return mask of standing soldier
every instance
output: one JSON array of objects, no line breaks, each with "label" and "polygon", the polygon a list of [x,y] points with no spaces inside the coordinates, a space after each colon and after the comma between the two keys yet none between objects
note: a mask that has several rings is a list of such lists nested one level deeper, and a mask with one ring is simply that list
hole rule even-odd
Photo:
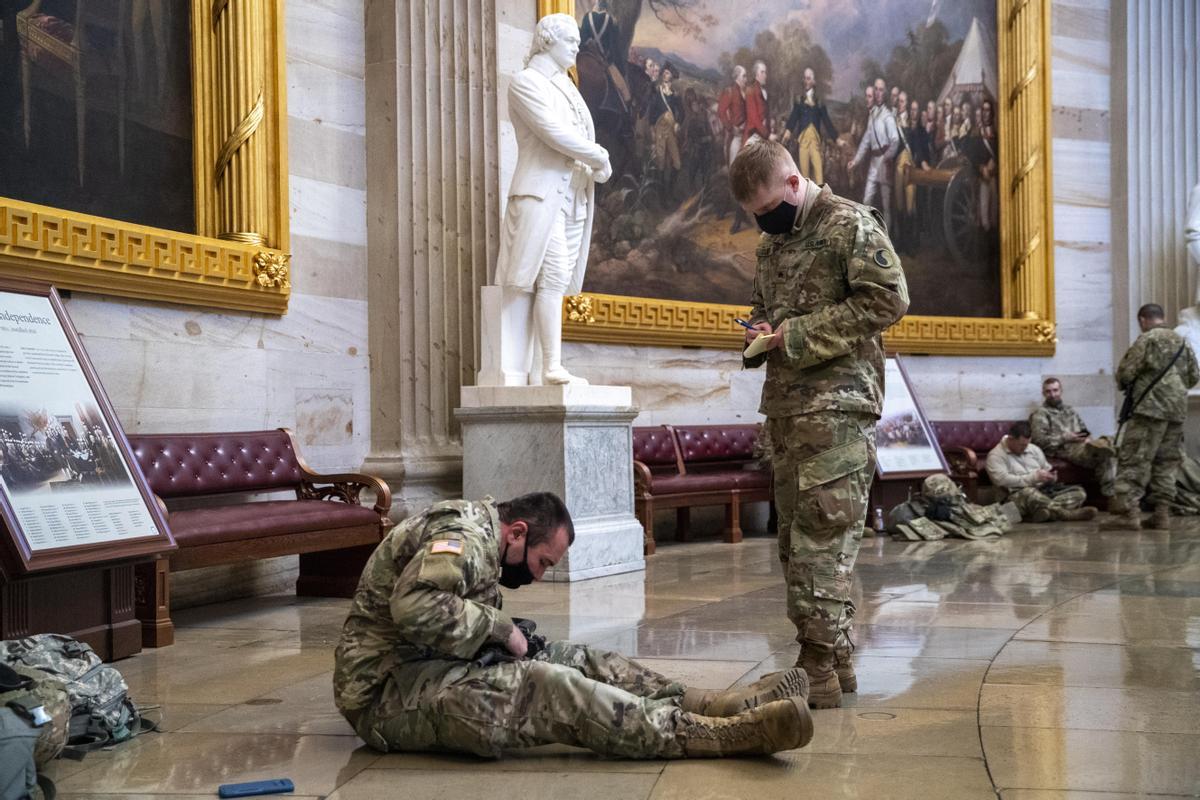
[{"label": "standing soldier", "polygon": [[815,74],[811,68],[806,68],[803,75],[805,91],[795,103],[787,123],[783,141],[786,146],[790,138],[796,138],[798,149],[798,166],[803,176],[819,185],[824,183],[822,146],[824,136],[836,141],[837,132],[823,103],[816,93]]},{"label": "standing soldier", "polygon": [[865,159],[870,159],[862,203],[869,206],[875,204],[875,194],[880,195],[884,221],[888,230],[892,228],[891,196],[892,178],[891,171],[892,163],[900,148],[900,135],[894,115],[886,103],[886,87],[883,78],[877,78],[874,84],[873,96],[874,104],[870,109],[865,130],[856,154],[847,167],[852,171]]},{"label": "standing soldier", "polygon": [[1105,496],[1112,497],[1116,451],[1108,437],[1092,438],[1084,422],[1076,410],[1063,402],[1061,381],[1055,377],[1047,377],[1042,384],[1043,405],[1033,412],[1030,418],[1033,443],[1047,455],[1063,459],[1078,466],[1093,470]]},{"label": "standing soldier", "polygon": [[1132,401],[1131,413],[1118,440],[1118,464],[1112,510],[1120,515],[1101,523],[1102,529],[1141,529],[1140,503],[1148,484],[1153,511],[1149,527],[1164,530],[1170,527],[1170,506],[1175,498],[1177,477],[1182,460],[1183,425],[1187,414],[1187,390],[1200,382],[1200,369],[1191,348],[1181,336],[1166,326],[1162,306],[1148,303],[1139,309],[1137,320],[1142,333],[1122,358],[1116,373],[1118,385]]},{"label": "standing soldier", "polygon": [[850,634],[855,608],[850,596],[853,569],[862,537],[875,458],[874,426],[881,413],[884,366],[881,332],[901,318],[909,302],[904,274],[877,211],[837,196],[803,177],[786,149],[778,142],[760,141],[747,143],[730,169],[731,188],[736,200],[754,217],[764,234],[758,246],[748,344],[762,334],[770,334],[768,352],[746,360],[746,366],[768,365],[760,406],[770,433],[781,559],[784,563],[789,617],[796,627],[801,648],[798,663],[811,678],[810,705],[817,708],[839,707],[842,693],[856,691]]}]

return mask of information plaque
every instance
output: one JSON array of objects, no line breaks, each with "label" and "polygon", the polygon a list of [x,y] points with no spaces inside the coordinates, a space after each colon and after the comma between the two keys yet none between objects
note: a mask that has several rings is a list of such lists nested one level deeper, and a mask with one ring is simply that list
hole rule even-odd
[{"label": "information plaque", "polygon": [[935,473],[949,473],[943,454],[912,390],[898,356],[887,357],[885,364],[885,395],[881,417],[876,426],[877,475],[882,479],[923,477]]},{"label": "information plaque", "polygon": [[0,520],[7,529],[10,546],[0,547],[0,561],[7,579],[30,573],[162,553],[175,548],[162,514],[139,469],[119,423],[56,291],[48,285],[0,281]]}]

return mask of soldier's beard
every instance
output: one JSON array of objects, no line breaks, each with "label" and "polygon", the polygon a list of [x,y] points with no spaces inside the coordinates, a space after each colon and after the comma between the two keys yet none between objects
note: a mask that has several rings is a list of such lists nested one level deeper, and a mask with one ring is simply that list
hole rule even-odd
[{"label": "soldier's beard", "polygon": [[1057,409],[1062,407],[1063,403],[1062,398],[1048,399],[1044,400],[1046,404],[1051,407]]}]

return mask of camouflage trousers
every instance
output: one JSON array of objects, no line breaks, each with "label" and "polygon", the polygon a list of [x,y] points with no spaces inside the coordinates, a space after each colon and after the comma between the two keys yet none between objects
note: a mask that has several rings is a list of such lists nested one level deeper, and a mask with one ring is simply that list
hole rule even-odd
[{"label": "camouflage trousers", "polygon": [[434,660],[401,664],[393,669],[376,703],[353,723],[360,738],[380,751],[427,751],[462,752],[497,758],[503,751],[554,743],[584,747],[605,755],[633,758],[678,758],[684,755],[675,733],[684,713],[679,705],[686,687],[615,653],[564,642],[551,642],[536,658],[481,667],[460,660]]},{"label": "camouflage trousers", "polygon": [[1064,459],[1073,464],[1093,470],[1102,492],[1106,496],[1113,496],[1117,457],[1116,450],[1107,436],[1088,442],[1069,442],[1049,455]]},{"label": "camouflage trousers", "polygon": [[1045,511],[1053,515],[1056,511],[1078,509],[1086,502],[1086,489],[1077,485],[1052,484],[1047,486],[1037,487],[1024,487],[1011,492],[1006,499],[1019,509],[1023,521],[1028,521],[1039,511]]},{"label": "camouflage trousers", "polygon": [[1114,497],[1121,507],[1137,509],[1148,485],[1151,504],[1171,503],[1176,497],[1176,483],[1183,458],[1183,423],[1155,419],[1136,414],[1125,423],[1118,445],[1118,463]]},{"label": "camouflage trousers", "polygon": [[875,463],[874,419],[871,415],[834,412],[818,413],[768,419],[774,477],[774,499],[778,515],[779,554],[786,574],[788,616],[797,629],[797,642],[841,649],[851,646],[849,637],[855,608],[850,596],[853,569],[860,548]]}]

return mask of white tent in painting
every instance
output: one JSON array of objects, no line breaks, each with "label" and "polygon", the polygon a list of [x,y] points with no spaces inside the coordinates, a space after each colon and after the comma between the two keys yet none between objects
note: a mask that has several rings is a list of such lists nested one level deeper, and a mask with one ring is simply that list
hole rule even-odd
[{"label": "white tent in painting", "polygon": [[947,96],[956,99],[959,94],[984,92],[992,98],[997,98],[997,61],[993,43],[985,37],[982,27],[977,18],[973,18],[957,59],[938,98],[941,103]]}]

